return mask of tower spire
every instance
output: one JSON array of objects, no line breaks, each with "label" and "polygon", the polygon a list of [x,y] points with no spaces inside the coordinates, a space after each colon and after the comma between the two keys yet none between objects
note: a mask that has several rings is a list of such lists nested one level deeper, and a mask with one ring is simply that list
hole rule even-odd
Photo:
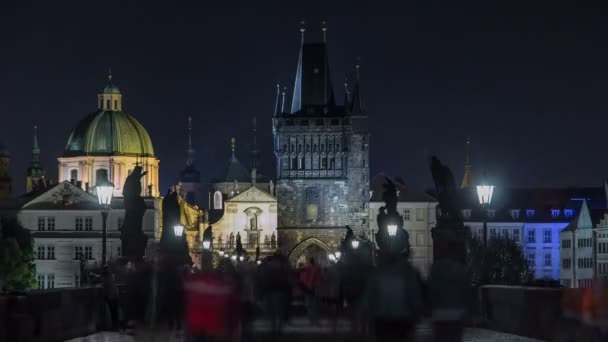
[{"label": "tower spire", "polygon": [[33,147],[32,150],[32,162],[37,164],[38,162],[39,164],[39,158],[40,150],[38,145],[37,132],[37,125],[34,125]]},{"label": "tower spire", "polygon": [[285,98],[287,87],[284,87],[283,90],[282,94],[282,98],[281,113],[282,113],[286,112],[284,111],[285,103]]},{"label": "tower spire", "polygon": [[280,85],[278,82],[276,85],[277,92],[276,90],[276,95],[275,112],[275,116],[278,116],[282,111],[281,112],[280,96],[281,94],[280,89]]},{"label": "tower spire", "polygon": [[360,87],[360,58],[358,58],[355,66],[356,78],[355,87],[354,85],[353,94],[351,108],[351,113],[365,113],[365,108],[362,99]]},{"label": "tower spire", "polygon": [[111,83],[112,81],[112,74],[111,67],[108,67],[108,71],[107,78],[108,83]]},{"label": "tower spire", "polygon": [[325,44],[327,40],[327,35],[326,37],[327,31],[327,23],[324,19],[322,22],[323,41]]},{"label": "tower spire", "polygon": [[235,158],[235,154],[236,140],[233,136],[231,139],[231,144],[232,158]]},{"label": "tower spire", "polygon": [[192,117],[188,115],[188,144],[187,153],[186,166],[189,167],[193,165],[195,160],[195,151],[192,145]]},{"label": "tower spire", "polygon": [[348,78],[345,78],[344,87],[345,93],[344,104],[344,108],[345,112],[349,112],[350,97],[350,93],[348,85]]},{"label": "tower spire", "polygon": [[462,181],[461,186],[462,189],[467,188],[473,185],[472,182],[472,166],[470,160],[470,141],[469,137],[467,137],[466,148],[465,169]]},{"label": "tower spire", "polygon": [[258,164],[258,160],[257,139],[257,118],[253,116],[252,125],[252,140],[251,161],[251,168],[253,169],[257,169]]},{"label": "tower spire", "polygon": [[[304,19],[300,21],[301,45],[299,54],[298,63],[294,84],[293,95],[291,105],[291,113],[295,113],[301,110],[302,104],[302,70],[303,66],[302,63],[303,59],[304,39],[304,34],[306,30]],[[284,107],[284,100],[283,105]]]}]

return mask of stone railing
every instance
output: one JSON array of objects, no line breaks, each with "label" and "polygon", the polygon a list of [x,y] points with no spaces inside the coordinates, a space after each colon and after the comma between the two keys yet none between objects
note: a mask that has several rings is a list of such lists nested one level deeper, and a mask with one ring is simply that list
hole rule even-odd
[{"label": "stone railing", "polygon": [[0,341],[36,342],[41,341],[60,341],[90,334],[99,330],[106,321],[104,317],[104,306],[103,295],[101,287],[84,287],[80,288],[67,288],[26,292],[22,294],[0,294]]},{"label": "stone railing", "polygon": [[555,330],[562,317],[561,303],[562,289],[558,288],[550,288],[514,286],[487,285],[479,288],[480,309],[486,328],[518,335],[546,340],[552,340],[555,334]]}]

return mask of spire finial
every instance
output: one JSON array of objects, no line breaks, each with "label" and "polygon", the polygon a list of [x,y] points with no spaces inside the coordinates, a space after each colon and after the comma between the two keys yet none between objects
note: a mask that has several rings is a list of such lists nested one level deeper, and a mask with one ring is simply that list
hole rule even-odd
[{"label": "spire finial", "polygon": [[285,98],[287,87],[283,87],[282,98],[281,113],[284,113],[285,99]]},{"label": "spire finial", "polygon": [[275,115],[278,115],[280,112],[280,96],[281,94],[280,89],[280,85],[278,82],[276,85],[276,91],[277,89],[276,96],[275,111]]},{"label": "spire finial", "polygon": [[188,119],[188,137],[189,147],[191,150],[192,146],[192,118],[189,114]]},{"label": "spire finial", "polygon": [[360,79],[360,57],[357,57],[355,66],[356,72],[356,80],[359,81]]},{"label": "spire finial", "polygon": [[466,149],[465,169],[461,185],[461,188],[465,188],[469,187],[473,185],[472,180],[472,166],[470,160],[470,140],[468,136],[467,135],[466,148]]},{"label": "spire finial", "polygon": [[258,164],[258,160],[257,139],[257,117],[254,116],[252,120],[252,140],[251,161],[251,167],[252,169],[256,169]]},{"label": "spire finial", "polygon": [[235,156],[236,140],[233,136],[231,139],[231,146],[232,154],[233,158]]},{"label": "spire finial", "polygon": [[323,41],[325,44],[326,42],[327,25],[327,23],[324,19],[322,22]]},{"label": "spire finial", "polygon": [[302,41],[302,45],[304,42],[304,34],[306,30],[305,22],[303,18],[300,22],[300,29]]},{"label": "spire finial", "polygon": [[40,150],[39,149],[37,135],[37,126],[35,123],[34,128],[33,145],[33,149],[32,151],[34,155],[35,155],[39,154]]},{"label": "spire finial", "polygon": [[348,79],[346,76],[344,83],[345,96],[344,101],[344,108],[345,112],[349,112],[350,96],[350,92],[348,86]]},{"label": "spire finial", "polygon": [[112,81],[112,74],[111,67],[108,67],[108,71],[107,78],[108,83],[111,83]]}]

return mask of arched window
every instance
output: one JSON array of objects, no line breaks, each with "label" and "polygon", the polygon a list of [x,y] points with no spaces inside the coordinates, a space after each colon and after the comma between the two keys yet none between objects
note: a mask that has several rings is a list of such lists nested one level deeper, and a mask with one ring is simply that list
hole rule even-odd
[{"label": "arched window", "polygon": [[216,191],[214,194],[213,208],[216,210],[222,210],[223,206],[223,202],[222,195],[220,191]]},{"label": "arched window", "polygon": [[114,110],[118,110],[118,101],[116,98],[114,101]]},{"label": "arched window", "polygon": [[108,98],[108,100],[106,100],[106,110],[110,110],[111,108],[111,102]]},{"label": "arched window", "polygon": [[72,169],[70,172],[70,181],[74,181],[78,180],[78,170],[76,169]]}]

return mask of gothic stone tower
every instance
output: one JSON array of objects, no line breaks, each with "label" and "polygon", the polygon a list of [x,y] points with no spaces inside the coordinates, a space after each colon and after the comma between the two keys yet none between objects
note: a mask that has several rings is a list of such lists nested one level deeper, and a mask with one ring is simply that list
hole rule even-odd
[{"label": "gothic stone tower", "polygon": [[277,160],[277,177],[276,194],[278,202],[278,242],[283,253],[288,254],[291,264],[299,263],[312,256],[323,263],[327,258],[327,253],[335,251],[345,232],[345,226],[349,225],[357,235],[368,231],[369,184],[369,137],[366,111],[362,104],[357,72],[357,82],[353,90],[352,101],[346,84],[345,101],[343,106],[336,106],[325,43],[304,43],[304,29],[302,29],[302,41],[293,94],[291,110],[286,112],[284,95],[277,86],[277,98],[275,116],[273,120],[274,149]]}]

